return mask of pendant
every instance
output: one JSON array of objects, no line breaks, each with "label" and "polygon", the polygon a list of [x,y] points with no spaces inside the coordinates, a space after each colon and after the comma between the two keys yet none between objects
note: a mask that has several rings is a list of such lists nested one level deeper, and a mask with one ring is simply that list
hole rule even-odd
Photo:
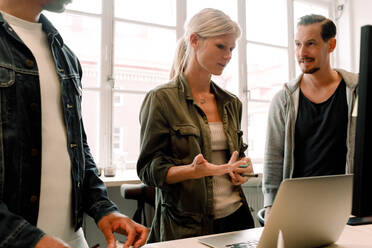
[{"label": "pendant", "polygon": [[205,104],[206,103],[206,99],[205,98],[201,98],[200,100],[200,104]]}]

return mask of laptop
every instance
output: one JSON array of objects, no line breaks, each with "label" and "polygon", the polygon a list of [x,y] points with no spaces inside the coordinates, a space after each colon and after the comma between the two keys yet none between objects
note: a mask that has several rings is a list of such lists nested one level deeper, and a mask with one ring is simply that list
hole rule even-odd
[{"label": "laptop", "polygon": [[[266,223],[264,228],[257,228],[200,238],[199,242],[211,247],[220,248],[242,248],[253,247],[266,248],[277,247],[278,242],[282,244],[281,246],[287,248],[298,247],[317,247],[331,244],[337,241],[351,213],[352,199],[352,185],[353,175],[336,175],[332,176],[327,176],[287,179],[283,180],[280,186],[271,210],[270,216]],[[278,241],[279,231],[281,239]]]}]

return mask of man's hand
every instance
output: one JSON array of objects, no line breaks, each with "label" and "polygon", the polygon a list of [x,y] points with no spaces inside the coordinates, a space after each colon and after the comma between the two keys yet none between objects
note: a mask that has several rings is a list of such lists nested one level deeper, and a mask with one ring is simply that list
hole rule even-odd
[{"label": "man's hand", "polygon": [[123,247],[126,248],[132,245],[137,248],[145,244],[148,234],[148,228],[133,221],[126,216],[119,213],[112,213],[103,217],[98,223],[98,227],[103,233],[106,239],[107,245],[108,243],[108,248],[116,248],[116,242],[115,238],[113,234],[115,232],[122,234],[127,235],[127,240]]},{"label": "man's hand", "polygon": [[46,235],[42,237],[36,245],[35,248],[51,248],[49,247],[58,248],[71,248],[70,246],[60,239],[57,238],[49,235]]}]

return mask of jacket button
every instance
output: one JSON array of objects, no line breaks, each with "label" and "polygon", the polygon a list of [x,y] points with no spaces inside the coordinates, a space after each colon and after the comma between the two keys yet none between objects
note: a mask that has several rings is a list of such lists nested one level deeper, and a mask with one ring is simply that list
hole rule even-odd
[{"label": "jacket button", "polygon": [[39,109],[39,105],[36,103],[32,103],[31,102],[30,107],[32,111],[37,111]]},{"label": "jacket button", "polygon": [[33,148],[32,150],[31,148],[31,156],[34,157],[35,157],[39,154],[37,149]]},{"label": "jacket button", "polygon": [[30,201],[32,204],[36,203],[36,202],[38,199],[39,198],[35,195],[32,195],[30,199]]},{"label": "jacket button", "polygon": [[25,63],[27,67],[31,69],[32,68],[34,67],[34,62],[32,60],[28,59],[26,59]]}]

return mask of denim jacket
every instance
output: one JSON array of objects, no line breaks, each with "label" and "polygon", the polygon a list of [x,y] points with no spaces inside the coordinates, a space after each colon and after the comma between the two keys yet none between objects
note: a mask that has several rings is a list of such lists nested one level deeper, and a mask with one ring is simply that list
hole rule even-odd
[{"label": "denim jacket", "polygon": [[[212,152],[211,145],[211,136],[206,115],[198,106],[194,100],[192,94],[185,77],[181,75],[174,80],[149,92],[143,102],[140,114],[141,130],[141,149],[137,164],[137,171],[140,178],[144,183],[156,187],[156,210],[148,240],[150,242],[170,240],[210,234],[213,232],[214,209],[213,202],[213,177],[209,176],[198,179],[188,180],[170,185],[165,182],[166,174],[171,166],[191,164],[195,156],[201,152],[206,160],[211,161]],[[243,143],[242,132],[240,128],[242,113],[242,104],[238,98],[220,88],[212,82],[211,91],[215,96],[219,113],[223,124],[224,131],[226,135],[229,152],[238,151],[240,157],[245,157],[244,152],[248,146]],[[248,205],[241,187],[237,186],[233,189],[239,192],[244,205],[248,210]]]},{"label": "denim jacket", "polygon": [[[34,247],[45,233],[36,227],[39,207],[41,168],[41,106],[39,76],[36,61],[31,52],[0,14],[0,248],[7,247]],[[80,64],[77,58],[64,43],[58,32],[44,16],[40,15],[43,31],[47,34],[48,40],[61,84],[63,111],[67,133],[68,151],[71,162],[73,223],[76,230],[82,226],[83,214],[85,212],[98,221],[108,213],[118,211],[117,207],[108,199],[106,188],[97,175],[97,170],[88,146],[81,115],[81,105],[82,89],[81,80],[82,72]]]}]

